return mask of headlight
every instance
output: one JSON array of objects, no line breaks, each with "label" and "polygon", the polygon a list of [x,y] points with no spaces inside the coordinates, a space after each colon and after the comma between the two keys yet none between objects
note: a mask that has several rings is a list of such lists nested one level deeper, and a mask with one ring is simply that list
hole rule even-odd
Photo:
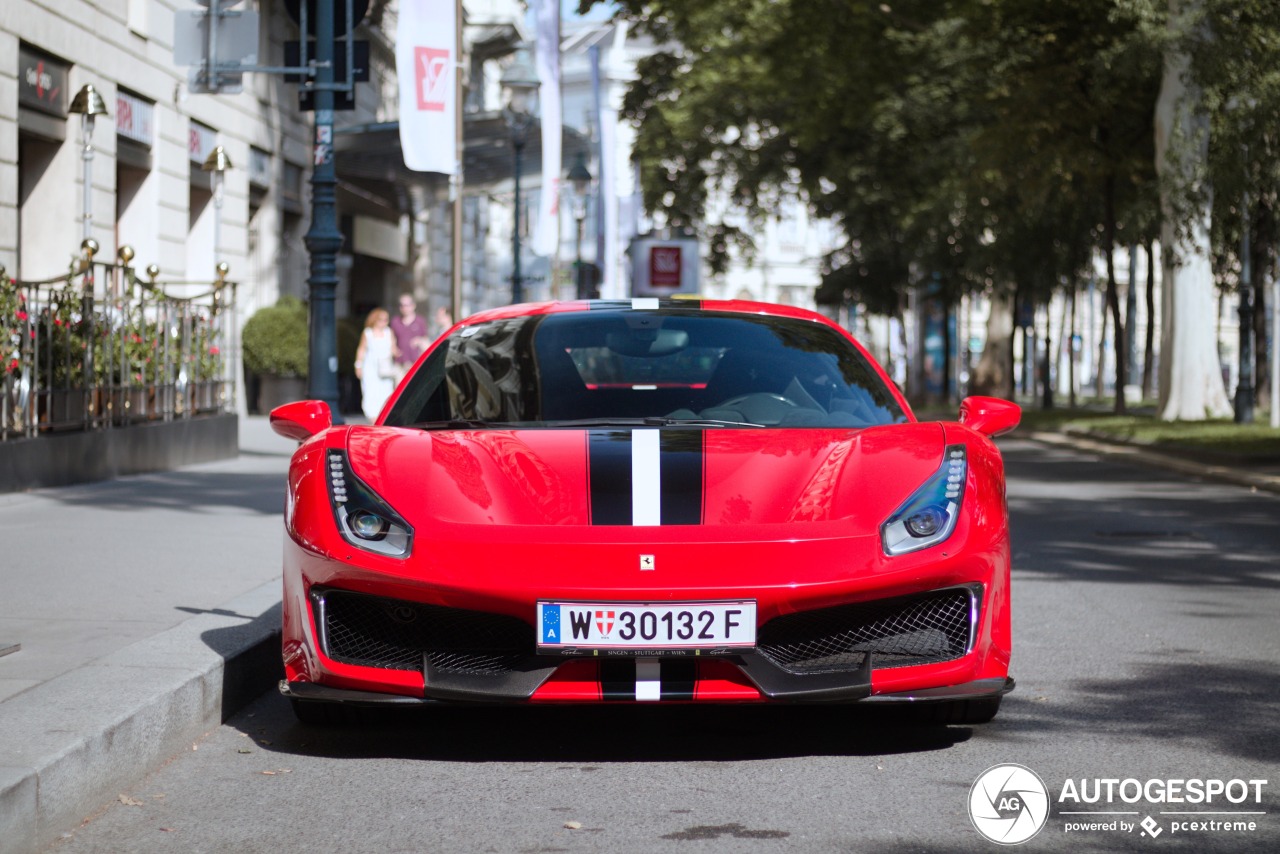
[{"label": "headlight", "polygon": [[953,445],[946,448],[943,462],[939,469],[898,508],[881,527],[882,540],[886,555],[895,556],[915,551],[935,545],[947,539],[955,528],[964,494],[967,475],[967,462],[965,445]]},{"label": "headlight", "polygon": [[329,448],[327,452],[327,479],[330,497],[337,525],[344,539],[350,544],[360,549],[387,556],[401,558],[408,556],[412,545],[412,529],[404,519],[351,471],[345,452]]}]

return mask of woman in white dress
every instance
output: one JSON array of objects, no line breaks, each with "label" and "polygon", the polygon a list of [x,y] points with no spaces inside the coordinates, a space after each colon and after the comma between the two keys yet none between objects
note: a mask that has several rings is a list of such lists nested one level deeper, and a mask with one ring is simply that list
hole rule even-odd
[{"label": "woman in white dress", "polygon": [[396,385],[395,361],[397,352],[394,337],[389,327],[389,313],[381,308],[375,308],[367,317],[355,357],[355,372],[361,383],[363,412],[371,421],[375,420]]}]

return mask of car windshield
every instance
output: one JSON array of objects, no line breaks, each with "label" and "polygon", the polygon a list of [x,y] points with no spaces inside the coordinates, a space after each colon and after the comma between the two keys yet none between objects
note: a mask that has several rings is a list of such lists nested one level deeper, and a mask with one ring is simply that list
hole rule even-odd
[{"label": "car windshield", "polygon": [[906,421],[907,417],[874,367],[845,337],[823,324],[800,319],[671,308],[651,311],[599,310],[554,313],[489,321],[459,328],[418,368],[384,422],[390,426],[455,427],[545,427],[608,424],[768,427],[862,427]]}]

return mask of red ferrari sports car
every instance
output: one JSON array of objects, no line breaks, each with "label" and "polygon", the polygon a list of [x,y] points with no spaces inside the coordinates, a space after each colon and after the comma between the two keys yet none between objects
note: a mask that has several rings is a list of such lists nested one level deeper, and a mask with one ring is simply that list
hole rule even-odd
[{"label": "red ferrari sports car", "polygon": [[967,398],[956,422],[919,422],[881,367],[841,328],[812,311],[757,303],[637,299],[512,306],[472,316],[438,340],[405,377],[373,425],[335,426],[325,403],[305,400],[272,411],[274,430],[301,443],[291,462],[285,516],[282,689],[303,721],[338,720],[362,705],[431,703],[762,702],[910,702],[940,722],[986,722],[1010,689],[1010,552],[1002,458],[990,438],[1017,426],[1019,407],[994,398]]}]

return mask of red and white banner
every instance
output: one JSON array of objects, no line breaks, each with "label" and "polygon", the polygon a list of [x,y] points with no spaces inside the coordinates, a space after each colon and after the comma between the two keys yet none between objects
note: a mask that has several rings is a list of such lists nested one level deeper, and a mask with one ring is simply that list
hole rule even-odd
[{"label": "red and white banner", "polygon": [[401,0],[396,45],[397,74],[399,79],[400,135],[405,163],[411,170],[453,174],[459,165],[456,144],[456,29],[456,0]]},{"label": "red and white banner", "polygon": [[546,257],[554,256],[559,247],[560,237],[559,195],[562,172],[562,109],[560,53],[560,0],[538,0],[536,11],[536,67],[540,80],[539,101],[541,114],[542,150],[542,186],[538,222],[533,241],[533,250],[539,255]]}]

